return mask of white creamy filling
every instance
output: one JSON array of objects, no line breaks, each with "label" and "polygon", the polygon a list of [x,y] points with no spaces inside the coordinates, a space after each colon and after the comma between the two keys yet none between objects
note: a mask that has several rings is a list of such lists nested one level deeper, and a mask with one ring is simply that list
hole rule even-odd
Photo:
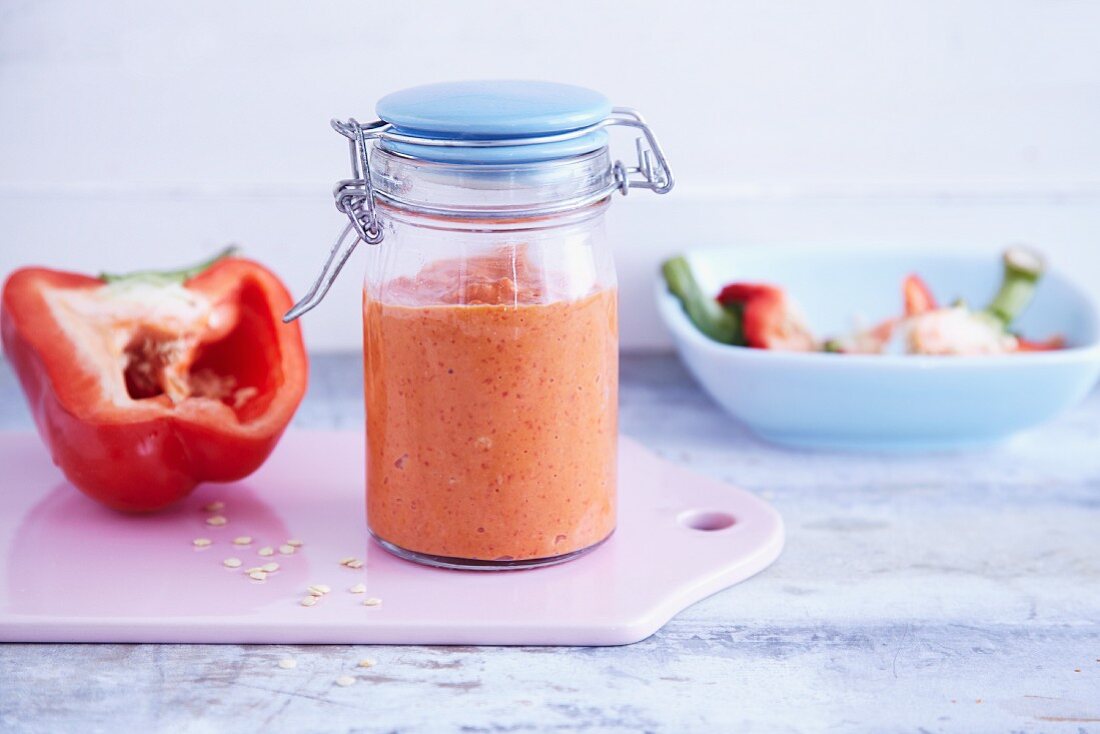
[{"label": "white creamy filling", "polygon": [[946,308],[932,311],[912,317],[906,321],[903,331],[909,352],[917,354],[942,355],[983,355],[1008,353],[1016,350],[1017,340],[1011,335],[1006,333],[998,322],[987,314],[970,311],[964,308]]},{"label": "white creamy filling", "polygon": [[[177,284],[120,281],[92,289],[63,290],[53,289],[44,291],[44,297],[56,321],[79,352],[80,358],[90,372],[98,376],[104,397],[115,405],[122,406],[131,403],[124,374],[129,362],[127,348],[138,335],[144,332],[158,335],[156,349],[164,354],[170,365],[195,347],[199,334],[206,330],[217,328],[223,316],[207,297]],[[169,368],[164,371],[164,391],[174,402],[188,395],[187,376]],[[185,371],[189,359],[185,359],[182,366]]]}]

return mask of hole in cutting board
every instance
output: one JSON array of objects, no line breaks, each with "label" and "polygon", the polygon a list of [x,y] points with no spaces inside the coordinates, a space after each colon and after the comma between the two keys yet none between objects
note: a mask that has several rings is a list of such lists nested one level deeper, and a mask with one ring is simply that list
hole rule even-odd
[{"label": "hole in cutting board", "polygon": [[736,518],[727,512],[703,510],[689,510],[680,514],[678,521],[684,526],[690,529],[707,532],[727,529],[736,523]]}]

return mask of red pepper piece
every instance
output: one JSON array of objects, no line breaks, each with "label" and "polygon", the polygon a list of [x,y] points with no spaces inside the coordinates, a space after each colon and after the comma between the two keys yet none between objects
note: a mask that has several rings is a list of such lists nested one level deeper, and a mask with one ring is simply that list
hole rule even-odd
[{"label": "red pepper piece", "polygon": [[883,321],[871,328],[868,332],[870,336],[881,344],[888,342],[893,335],[894,331],[901,322],[901,318],[895,317]]},{"label": "red pepper piece", "polygon": [[928,285],[917,274],[910,274],[905,279],[903,283],[904,307],[906,316],[913,316],[937,309],[937,302]]},{"label": "red pepper piece", "polygon": [[817,347],[813,336],[790,304],[783,290],[771,285],[751,283],[732,283],[725,286],[716,298],[723,306],[740,305],[742,310],[742,326],[745,342],[748,346],[756,348],[789,351],[814,351]]},{"label": "red pepper piece", "polygon": [[1054,351],[1066,348],[1066,341],[1063,336],[1058,335],[1045,340],[1037,341],[1028,340],[1021,337],[1017,337],[1017,352],[1033,352]]},{"label": "red pepper piece", "polygon": [[257,263],[230,257],[185,280],[185,274],[170,282],[147,273],[109,283],[84,275],[39,268],[24,268],[11,275],[3,288],[0,327],[4,349],[18,376],[41,436],[67,479],[88,495],[118,510],[141,512],[162,508],[184,497],[201,481],[237,481],[257,469],[272,451],[305,393],[308,365],[298,325],[282,325],[280,317],[293,303],[286,289],[273,273]]}]

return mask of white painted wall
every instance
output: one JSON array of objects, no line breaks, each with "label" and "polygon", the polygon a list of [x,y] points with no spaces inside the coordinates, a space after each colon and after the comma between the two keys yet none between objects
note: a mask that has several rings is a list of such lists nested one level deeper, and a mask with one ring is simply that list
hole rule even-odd
[{"label": "white painted wall", "polygon": [[[348,174],[345,147],[326,122],[334,116],[369,118],[376,98],[391,90],[428,81],[484,77],[544,78],[584,84],[645,112],[665,144],[680,182],[672,195],[660,199],[637,192],[615,205],[612,220],[623,287],[623,343],[632,348],[666,344],[649,302],[652,272],[660,255],[697,244],[778,245],[787,242],[854,242],[871,246],[939,244],[986,247],[1025,239],[1045,246],[1057,262],[1095,284],[1100,278],[1100,3],[1078,0],[687,2],[561,0],[552,4],[443,0],[334,3],[203,1],[179,3],[2,0],[0,9],[0,275],[27,262],[90,271],[187,262],[230,240],[276,268],[300,294],[342,223],[329,198],[332,183]],[[358,273],[354,273],[305,324],[314,348],[357,346]]]}]

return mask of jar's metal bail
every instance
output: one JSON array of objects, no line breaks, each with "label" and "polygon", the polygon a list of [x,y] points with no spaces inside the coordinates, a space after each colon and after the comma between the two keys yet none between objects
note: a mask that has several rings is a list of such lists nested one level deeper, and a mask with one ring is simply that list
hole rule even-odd
[{"label": "jar's metal bail", "polygon": [[353,118],[346,121],[331,120],[332,127],[349,141],[352,177],[339,182],[334,189],[335,206],[347,216],[349,221],[332,247],[321,272],[304,297],[283,316],[283,322],[289,323],[317,306],[327,293],[360,241],[373,245],[382,243],[383,233],[376,207],[376,193],[372,185],[370,167],[370,145],[379,140],[423,146],[487,148],[552,143],[573,139],[614,126],[633,128],[642,133],[635,139],[636,165],[628,166],[618,159],[612,166],[612,183],[594,198],[600,199],[617,191],[625,196],[632,188],[647,189],[657,194],[667,194],[674,186],[674,177],[659,142],[640,114],[631,108],[615,107],[606,118],[593,125],[565,132],[526,138],[478,139],[429,138],[402,134],[387,122],[380,120],[362,124]]}]

